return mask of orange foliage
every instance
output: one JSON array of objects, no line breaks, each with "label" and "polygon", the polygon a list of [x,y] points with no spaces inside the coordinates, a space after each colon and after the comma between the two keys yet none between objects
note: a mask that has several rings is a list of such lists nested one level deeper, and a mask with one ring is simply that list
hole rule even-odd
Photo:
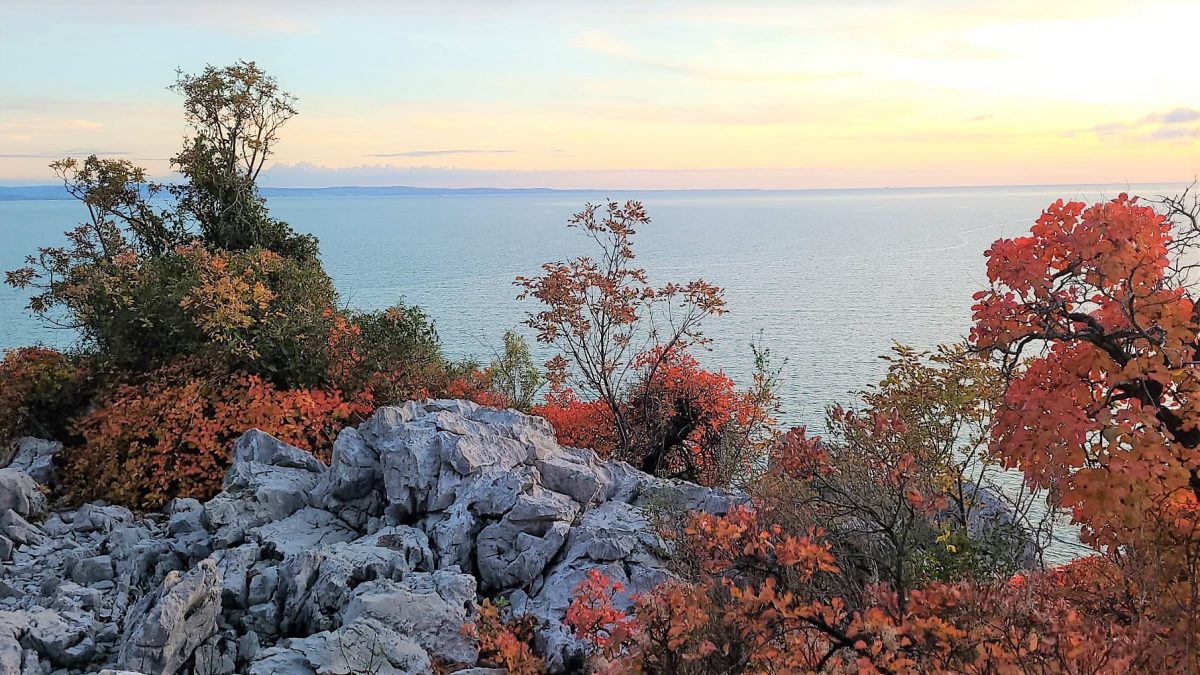
[{"label": "orange foliage", "polygon": [[[1092,205],[1056,202],[1038,219],[1029,236],[997,241],[987,253],[991,288],[976,295],[972,340],[981,348],[1003,357],[1012,378],[993,428],[992,448],[1007,466],[1021,468],[1030,484],[1049,490],[1052,500],[1068,509],[1083,528],[1083,541],[1108,551],[1121,574],[1120,586],[1134,586],[1145,602],[1118,616],[1124,629],[1134,631],[1151,618],[1161,630],[1172,632],[1171,648],[1157,654],[1200,672],[1200,476],[1200,319],[1185,273],[1178,270],[1195,252],[1174,239],[1170,220],[1123,194],[1112,201]],[[1102,589],[1114,595],[1131,594],[1130,589]]]},{"label": "orange foliage", "polygon": [[[681,351],[674,351],[660,361],[657,350],[642,356],[636,363],[643,371],[642,379],[620,403],[630,441],[628,448],[621,447],[617,422],[606,403],[600,400],[583,401],[569,388],[554,389],[546,395],[545,402],[530,411],[550,421],[561,445],[594,449],[602,457],[626,461],[646,471],[680,477],[705,485],[718,483],[719,466],[725,475],[746,470],[751,457],[749,430],[769,420],[765,404],[754,391],[738,392],[733,381],[723,373],[704,370],[695,358]],[[729,459],[732,446],[725,443],[729,433],[743,433],[736,441],[747,451],[737,459],[743,465],[733,468],[720,466]]]},{"label": "orange foliage", "polygon": [[31,347],[5,351],[0,364],[0,446],[20,436],[29,435],[56,437],[68,423],[68,419],[74,412],[78,390],[86,374],[83,368],[71,362],[66,355],[48,348]]},{"label": "orange foliage", "polygon": [[543,417],[554,427],[558,442],[564,446],[593,449],[602,457],[610,457],[617,448],[615,425],[606,405],[599,401],[583,401],[569,387],[550,391],[546,394],[544,403],[531,409],[532,414]]},{"label": "orange foliage", "polygon": [[451,378],[445,385],[444,395],[450,398],[470,400],[480,405],[503,408],[509,405],[506,397],[493,389],[491,375],[487,369],[476,369],[464,375]]},{"label": "orange foliage", "polygon": [[724,517],[695,515],[686,535],[693,550],[698,551],[700,572],[695,581],[670,581],[633,600],[628,612],[616,607],[620,586],[594,572],[580,584],[566,618],[579,637],[592,642],[592,666],[600,673],[1124,673],[1133,668],[1183,669],[1184,646],[1170,644],[1169,633],[1144,614],[1128,622],[1134,599],[1121,571],[1105,558],[1089,558],[1049,572],[1027,574],[1007,583],[933,583],[910,593],[908,610],[899,612],[894,592],[882,585],[870,588],[860,607],[822,594],[823,577],[841,573],[819,530],[794,537],[763,521],[755,511],[741,508]]},{"label": "orange foliage", "polygon": [[505,669],[511,675],[540,675],[545,672],[544,662],[535,654],[531,646],[536,622],[531,616],[505,619],[501,607],[486,599],[480,605],[476,622],[463,625],[463,633],[478,640],[480,650],[479,667]]},{"label": "orange foliage", "polygon": [[70,453],[66,482],[73,497],[80,499],[103,498],[135,507],[154,509],[174,497],[190,496],[205,499],[217,491],[228,465],[233,441],[249,428],[258,428],[290,444],[317,453],[329,447],[339,429],[373,410],[370,395],[348,396],[335,389],[306,389],[280,390],[259,377],[241,374],[208,379],[164,370],[142,384],[120,386],[75,425],[84,442]]}]

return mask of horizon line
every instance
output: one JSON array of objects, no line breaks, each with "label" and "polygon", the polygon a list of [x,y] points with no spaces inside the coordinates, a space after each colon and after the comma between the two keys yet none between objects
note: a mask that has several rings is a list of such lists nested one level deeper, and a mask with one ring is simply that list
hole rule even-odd
[{"label": "horizon line", "polygon": [[[884,190],[984,189],[1012,188],[1102,187],[1123,186],[1129,187],[1173,184],[1190,185],[1200,184],[1200,178],[1128,182],[1039,183],[1018,183],[894,186],[812,187],[780,188],[733,187],[663,188],[636,188],[590,187],[569,188],[536,186],[528,187],[508,187],[476,186],[456,187],[400,185],[359,185],[355,184],[316,186],[258,186],[261,191],[281,190],[298,191],[337,190],[402,190],[448,192],[486,191],[491,192],[607,192],[810,192]],[[64,189],[64,185],[48,183],[44,184],[10,185],[0,184],[0,190]]]}]

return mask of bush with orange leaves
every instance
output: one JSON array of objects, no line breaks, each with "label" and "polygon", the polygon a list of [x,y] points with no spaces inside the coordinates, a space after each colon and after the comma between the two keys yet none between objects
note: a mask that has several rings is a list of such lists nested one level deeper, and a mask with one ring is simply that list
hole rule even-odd
[{"label": "bush with orange leaves", "polygon": [[139,508],[158,508],[174,497],[189,496],[205,499],[218,491],[229,462],[233,441],[248,429],[258,428],[286,442],[316,454],[330,447],[338,431],[374,409],[371,398],[365,394],[349,395],[333,388],[280,389],[257,375],[237,374],[200,377],[183,368],[160,371],[143,383],[119,386],[78,421],[74,430],[82,439],[81,445],[68,453],[65,481],[69,497],[83,501],[101,498]]},{"label": "bush with orange leaves", "polygon": [[600,401],[580,399],[571,388],[552,389],[546,395],[543,403],[532,408],[531,413],[544,418],[554,427],[558,442],[564,446],[593,449],[602,457],[610,457],[618,450],[614,423],[606,405]]},{"label": "bush with orange leaves", "polygon": [[687,529],[688,544],[698,553],[696,577],[668,582],[635,600],[629,613],[616,608],[613,601],[621,589],[595,572],[583,581],[567,614],[577,636],[594,644],[594,668],[604,673],[679,673],[810,672],[883,650],[879,638],[869,632],[861,616],[850,611],[839,597],[827,598],[823,590],[839,571],[829,545],[822,540],[822,532],[813,530],[797,536],[783,532],[779,526],[764,524],[755,510],[741,506],[726,516],[694,515]]},{"label": "bush with orange leaves", "polygon": [[552,389],[532,412],[551,421],[560,444],[593,449],[602,457],[626,461],[649,473],[682,479],[704,485],[727,486],[750,475],[763,458],[773,431],[776,382],[769,366],[767,352],[754,349],[757,367],[753,387],[739,391],[732,379],[722,372],[705,370],[693,356],[677,349],[661,359],[655,351],[640,358],[641,376],[620,401],[629,445],[622,446],[616,420],[605,401],[580,399],[571,389]]},{"label": "bush with orange leaves", "polygon": [[597,673],[733,674],[738,673],[1123,673],[1141,667],[1156,672],[1187,672],[1183,661],[1163,658],[1187,646],[1169,644],[1169,632],[1134,607],[1141,602],[1123,580],[1123,571],[1104,558],[1088,558],[1050,572],[1032,572],[1009,581],[932,583],[910,592],[906,609],[900,610],[895,593],[886,583],[873,586],[853,604],[836,594],[839,565],[820,530],[790,536],[751,509],[741,509],[723,517],[695,515],[687,532],[688,544],[701,553],[697,576],[666,582],[623,608],[617,598],[624,589],[594,571],[579,586],[566,618],[578,637],[592,644],[590,667]]},{"label": "bush with orange leaves", "polygon": [[479,666],[486,668],[501,668],[511,675],[541,675],[546,672],[545,662],[534,652],[532,647],[536,622],[532,616],[513,617],[506,616],[507,608],[486,598],[481,604],[475,621],[464,625],[462,629],[463,634],[477,640],[479,645]]},{"label": "bush with orange leaves", "polygon": [[46,438],[67,438],[71,418],[78,413],[91,394],[88,370],[83,359],[67,355],[49,348],[30,347],[5,351],[0,364],[0,449],[10,440],[23,436],[34,436]]}]

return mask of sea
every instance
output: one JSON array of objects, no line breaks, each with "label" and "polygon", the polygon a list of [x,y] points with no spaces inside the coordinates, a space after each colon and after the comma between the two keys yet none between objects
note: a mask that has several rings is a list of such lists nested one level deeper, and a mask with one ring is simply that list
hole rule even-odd
[{"label": "sea", "polygon": [[[652,220],[634,235],[636,259],[656,285],[702,278],[725,289],[727,313],[704,324],[712,343],[698,357],[706,367],[723,370],[737,382],[747,382],[753,370],[752,343],[767,348],[781,377],[782,422],[820,432],[829,404],[854,402],[857,393],[881,378],[887,365],[880,357],[898,342],[924,349],[963,339],[969,330],[973,293],[987,286],[984,251],[998,238],[1024,235],[1045,207],[1059,199],[1092,202],[1127,192],[1148,199],[1181,192],[1185,184],[765,191],[560,191],[472,193],[292,195],[268,197],[271,214],[320,239],[322,262],[336,284],[343,305],[369,310],[399,303],[420,305],[434,320],[447,355],[489,361],[509,328],[530,335],[522,323],[535,304],[517,299],[514,277],[537,274],[542,264],[595,253],[592,242],[566,222],[587,203],[633,199],[643,202]],[[39,247],[62,242],[62,232],[85,218],[83,206],[68,200],[0,201],[0,270],[13,269]],[[39,343],[61,348],[73,345],[76,336],[38,322],[24,310],[28,295],[7,286],[0,288],[0,349]],[[1069,531],[1050,549],[1049,561],[1069,559],[1082,549]],[[1012,490],[1020,490],[1020,475],[1006,476]],[[544,346],[534,345],[538,358],[550,355]]]}]

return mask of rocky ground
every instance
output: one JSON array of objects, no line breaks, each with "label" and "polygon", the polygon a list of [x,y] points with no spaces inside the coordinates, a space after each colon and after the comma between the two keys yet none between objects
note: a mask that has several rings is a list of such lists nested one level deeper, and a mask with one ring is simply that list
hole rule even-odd
[{"label": "rocky ground", "polygon": [[540,622],[538,639],[556,671],[570,671],[580,660],[580,647],[561,623],[574,588],[589,570],[598,569],[636,594],[667,578],[665,546],[647,522],[647,504],[725,512],[740,495],[654,478],[618,462],[599,461],[593,452],[559,447],[548,424],[541,419],[456,401],[433,401],[381,409],[359,427],[343,430],[333,448],[330,466],[263,433],[251,430],[238,441],[221,493],[207,502],[178,498],[162,513],[138,515],[120,507],[95,502],[70,511],[48,511],[43,485],[53,482],[54,443],[24,439],[10,467],[0,471],[0,675],[131,671],[148,675],[430,673],[436,662],[461,675],[500,672],[477,668],[477,646],[460,632],[483,597],[507,596],[517,613],[532,613]]}]

